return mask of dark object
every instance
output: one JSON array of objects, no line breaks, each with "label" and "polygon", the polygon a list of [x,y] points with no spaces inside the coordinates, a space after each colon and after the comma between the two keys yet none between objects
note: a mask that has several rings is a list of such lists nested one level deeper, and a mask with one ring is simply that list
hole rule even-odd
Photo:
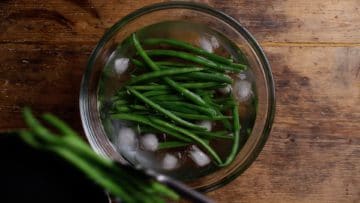
[{"label": "dark object", "polygon": [[150,178],[155,180],[165,185],[173,190],[179,194],[182,198],[190,201],[196,203],[213,203],[213,201],[206,196],[199,192],[190,188],[184,184],[168,176],[160,174],[150,169],[146,169],[141,167],[142,166],[135,166],[135,167],[118,163],[120,168],[121,167],[125,167],[129,169],[127,170],[132,170],[137,169],[135,170],[140,171],[144,178]]},{"label": "dark object", "polygon": [[104,203],[108,202],[107,197],[104,191],[90,180],[82,173],[64,160],[50,152],[37,150],[29,146],[21,140],[18,135],[10,134],[0,134],[0,158],[1,162],[0,175],[1,184],[0,193],[0,203],[22,203],[26,202],[47,203]]}]

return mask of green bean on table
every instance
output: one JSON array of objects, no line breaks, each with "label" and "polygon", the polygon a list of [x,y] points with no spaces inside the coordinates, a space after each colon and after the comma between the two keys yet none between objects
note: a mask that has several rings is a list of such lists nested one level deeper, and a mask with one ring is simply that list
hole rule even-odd
[{"label": "green bean on table", "polygon": [[124,201],[131,203],[148,202],[156,203],[163,202],[163,198],[157,198],[161,196],[170,198],[174,200],[179,199],[179,196],[171,190],[164,186],[149,179],[144,179],[143,176],[136,171],[131,171],[128,169],[119,166],[112,161],[99,156],[71,129],[63,122],[61,120],[50,114],[46,114],[42,117],[47,123],[56,129],[58,134],[54,133],[40,123],[32,114],[30,110],[26,108],[24,111],[24,117],[26,122],[30,129],[20,131],[20,137],[26,142],[33,147],[54,152],[69,162],[87,175],[91,179],[104,188],[112,194],[120,198]]}]

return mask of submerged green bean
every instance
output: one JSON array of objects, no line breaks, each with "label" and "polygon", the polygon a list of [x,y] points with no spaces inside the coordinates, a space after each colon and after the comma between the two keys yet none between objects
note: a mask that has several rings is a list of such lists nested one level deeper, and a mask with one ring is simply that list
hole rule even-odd
[{"label": "submerged green bean", "polygon": [[196,72],[191,73],[193,74],[188,74],[183,76],[181,75],[173,77],[176,78],[181,77],[184,81],[185,79],[189,80],[193,80],[212,81],[224,83],[232,84],[232,79],[228,76],[224,74],[218,73],[214,73]]},{"label": "submerged green bean", "polygon": [[225,64],[230,65],[232,64],[232,59],[230,59],[208,52],[203,49],[196,47],[189,43],[172,39],[152,38],[148,39],[145,39],[143,44],[150,45],[167,44],[172,46],[184,49],[184,50],[192,52],[206,57],[212,60],[220,62]]},{"label": "submerged green bean", "polygon": [[178,108],[186,108],[191,109],[195,111],[204,113],[210,116],[214,116],[216,115],[216,111],[211,108],[205,107],[200,106],[184,102],[168,101],[163,101],[165,102],[160,102],[161,105],[167,106],[171,108],[172,107],[175,111]]},{"label": "submerged green bean", "polygon": [[166,101],[184,101],[184,98],[180,97],[182,96],[172,95],[159,95],[155,96],[152,96],[148,98],[157,102],[161,102],[165,100]]},{"label": "submerged green bean", "polygon": [[154,123],[149,120],[149,117],[141,116],[143,115],[129,114],[122,113],[120,114],[114,114],[110,116],[114,119],[117,119],[131,121],[141,123],[147,125],[148,125],[165,133],[175,138],[186,142],[190,142],[191,141],[189,138],[185,137],[171,129],[170,129]]},{"label": "submerged green bean", "polygon": [[[217,88],[215,89],[220,88],[226,86],[226,85],[216,82],[189,82],[187,83],[179,83],[182,87],[190,89],[203,89],[212,88],[210,89]],[[141,85],[131,86],[136,90],[166,90],[171,89],[169,86],[165,85],[157,84],[153,84],[155,85]]]},{"label": "submerged green bean", "polygon": [[151,90],[143,93],[144,96],[149,97],[161,95],[170,95],[171,93],[172,92],[165,89],[163,90]]},{"label": "submerged green bean", "polygon": [[181,74],[194,72],[203,70],[203,68],[198,68],[198,67],[196,68],[176,68],[164,70],[160,70],[153,72],[145,73],[139,76],[134,77],[130,80],[128,84],[131,85],[148,80],[149,80],[161,77],[173,75],[177,75]]},{"label": "submerged green bean", "polygon": [[191,64],[187,64],[178,62],[168,61],[155,61],[156,64],[160,66],[164,66],[179,67],[186,67],[191,66]]},{"label": "submerged green bean", "polygon": [[173,148],[184,147],[189,145],[189,143],[177,141],[168,141],[164,142],[160,142],[158,146],[158,149],[166,149]]},{"label": "submerged green bean", "polygon": [[217,164],[221,165],[222,163],[222,161],[219,156],[214,150],[208,143],[191,132],[187,130],[169,123],[159,119],[155,118],[150,118],[150,120],[159,125],[168,128],[173,129],[173,130],[183,134],[184,135],[185,135],[192,140],[201,147],[208,152],[208,153],[214,160]]},{"label": "submerged green bean", "polygon": [[209,120],[213,121],[220,120],[226,120],[228,119],[232,117],[230,117],[221,115],[215,116],[211,116],[195,114],[184,113],[180,112],[172,111],[173,114],[177,115],[177,116],[185,119],[194,120]]},{"label": "submerged green bean", "polygon": [[236,156],[239,150],[240,134],[240,130],[241,128],[239,120],[239,116],[238,107],[237,105],[233,105],[232,111],[233,117],[233,130],[234,138],[232,148],[230,153],[225,161],[221,166],[226,166],[232,163]]},{"label": "submerged green bean", "polygon": [[242,68],[230,66],[222,64],[217,63],[207,59],[200,56],[190,54],[186,52],[177,51],[171,50],[146,50],[146,54],[149,56],[166,56],[179,58],[184,60],[193,62],[221,72],[228,71],[236,72],[240,72],[246,69],[246,68],[245,64]]},{"label": "submerged green bean", "polygon": [[224,139],[231,139],[235,138],[226,131],[191,131],[195,134],[205,137],[207,139],[213,139],[217,138]]},{"label": "submerged green bean", "polygon": [[142,94],[135,90],[130,87],[128,87],[128,89],[132,94],[145,103],[152,107],[153,109],[158,111],[162,113],[170,118],[176,122],[182,125],[193,129],[204,130],[204,128],[189,122],[177,116],[170,111],[167,110],[162,107],[156,103],[152,101],[146,97],[145,98]]},{"label": "submerged green bean", "polygon": [[[176,82],[167,77],[164,77],[163,80],[167,83],[182,95],[188,99],[199,105],[207,106],[206,102],[199,96],[185,88],[180,85]],[[160,69],[148,55],[142,47],[135,34],[136,33],[132,34],[132,40],[136,49],[137,50],[139,54],[150,67],[152,69],[156,71],[160,70]]]}]

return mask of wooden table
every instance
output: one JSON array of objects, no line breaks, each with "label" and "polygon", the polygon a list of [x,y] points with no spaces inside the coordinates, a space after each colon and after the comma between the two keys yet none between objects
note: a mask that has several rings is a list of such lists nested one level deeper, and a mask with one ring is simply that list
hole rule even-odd
[{"label": "wooden table", "polygon": [[[253,0],[240,0],[232,1],[210,0],[205,2],[233,16],[249,29],[261,43],[271,63],[276,84],[277,98],[277,112],[271,135],[264,149],[254,164],[242,175],[230,184],[208,195],[219,202],[360,202],[360,0]],[[38,112],[50,111],[72,123],[73,127],[81,130],[78,106],[78,99],[80,80],[89,54],[106,29],[123,16],[152,1],[113,0],[109,1],[90,0],[38,0],[1,0],[0,5],[0,130],[4,131],[24,126],[20,114],[22,106],[29,105]]]}]

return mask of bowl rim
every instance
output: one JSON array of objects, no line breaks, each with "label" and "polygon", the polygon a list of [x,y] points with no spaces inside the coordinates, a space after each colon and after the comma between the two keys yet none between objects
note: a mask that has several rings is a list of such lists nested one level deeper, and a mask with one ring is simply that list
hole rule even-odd
[{"label": "bowl rim", "polygon": [[91,134],[91,130],[89,127],[89,120],[87,116],[88,102],[87,103],[88,93],[89,78],[92,72],[93,66],[100,51],[106,43],[116,32],[134,19],[155,11],[170,9],[186,9],[193,10],[213,16],[223,21],[232,27],[241,34],[255,52],[261,64],[266,81],[268,101],[267,115],[261,135],[256,143],[250,156],[246,157],[241,167],[238,167],[225,177],[212,184],[200,188],[198,189],[204,192],[211,191],[223,186],[236,178],[246,170],[256,159],[262,150],[270,134],[275,115],[276,102],[275,97],[275,85],[270,64],[263,50],[252,34],[236,20],[229,15],[223,12],[204,4],[192,2],[174,1],[166,2],[151,4],[136,10],[125,16],[119,20],[109,29],[105,33],[99,41],[89,57],[87,65],[81,82],[79,102],[80,114],[83,128],[88,141],[94,150],[99,153],[104,155],[107,154],[97,142]]}]

